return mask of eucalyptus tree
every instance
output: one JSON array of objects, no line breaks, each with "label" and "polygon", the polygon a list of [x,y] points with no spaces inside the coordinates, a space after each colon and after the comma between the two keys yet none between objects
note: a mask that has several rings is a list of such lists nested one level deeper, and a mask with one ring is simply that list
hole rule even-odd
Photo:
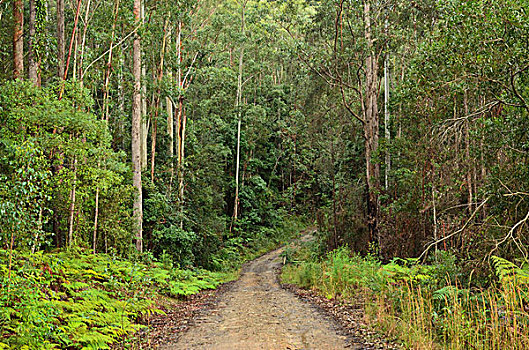
[{"label": "eucalyptus tree", "polygon": [[57,62],[58,66],[57,67],[57,72],[60,80],[64,75],[65,67],[64,58],[65,60],[65,7],[64,0],[57,0],[56,6],[57,16]]},{"label": "eucalyptus tree", "polygon": [[[136,249],[141,252],[143,249],[143,243],[142,226],[143,216],[142,191],[140,141],[141,113],[141,50],[140,35],[137,28],[135,28],[133,51],[133,64],[134,88],[132,106],[132,134],[131,138],[132,142],[132,154],[133,182],[136,192],[134,200],[134,209],[135,225]],[[139,25],[141,20],[140,13],[142,5],[140,0],[135,0],[133,10],[135,22],[135,26]]]},{"label": "eucalyptus tree", "polygon": [[238,73],[237,78],[237,90],[235,106],[237,110],[237,131],[236,158],[235,181],[235,193],[233,217],[234,222],[238,219],[239,196],[239,183],[240,161],[240,149],[241,133],[242,113],[241,113],[243,97],[243,79],[244,57],[245,21],[245,11],[248,0],[241,0],[239,4],[241,9],[241,16],[240,33],[242,41],[239,51]]},{"label": "eucalyptus tree", "polygon": [[14,21],[13,34],[13,77],[16,81],[16,79],[23,79],[24,71],[24,38],[23,34],[24,28],[24,8],[22,0],[16,0],[12,2],[13,6],[13,17]]},{"label": "eucalyptus tree", "polygon": [[328,83],[330,87],[338,90],[341,96],[341,102],[352,118],[360,123],[363,132],[367,213],[366,218],[369,229],[370,239],[381,244],[381,238],[378,231],[381,183],[380,174],[380,162],[376,159],[379,153],[379,129],[380,123],[379,100],[381,80],[380,68],[383,61],[387,39],[385,14],[390,2],[368,1],[348,1],[340,0],[322,2],[318,8],[318,13],[315,17],[315,24],[320,31],[310,30],[307,38],[317,44],[307,47],[314,55],[316,62],[308,63],[319,77]]}]

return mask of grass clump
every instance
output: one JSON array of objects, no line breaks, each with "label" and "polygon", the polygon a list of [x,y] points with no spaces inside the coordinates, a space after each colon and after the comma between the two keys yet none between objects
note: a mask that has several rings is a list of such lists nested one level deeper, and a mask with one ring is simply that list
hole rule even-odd
[{"label": "grass clump", "polygon": [[428,265],[419,264],[413,259],[395,259],[386,265],[371,257],[360,257],[343,248],[330,252],[321,259],[310,256],[310,249],[304,248],[297,258],[299,262],[286,265],[282,273],[282,281],[312,289],[329,298],[355,299],[364,303],[367,321],[402,341],[406,348],[427,349],[529,349],[529,273],[512,263],[498,257],[493,257],[492,261],[497,281],[487,288],[477,288],[467,287],[460,282],[463,277],[454,264],[453,257],[443,251]]}]

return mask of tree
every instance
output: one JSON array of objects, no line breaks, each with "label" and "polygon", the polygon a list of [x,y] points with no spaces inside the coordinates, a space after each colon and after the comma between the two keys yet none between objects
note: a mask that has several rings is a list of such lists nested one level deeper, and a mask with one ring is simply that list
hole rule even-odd
[{"label": "tree", "polygon": [[14,20],[13,39],[13,79],[22,79],[24,72],[24,64],[23,60],[24,52],[23,30],[24,18],[24,8],[22,0],[13,0],[13,16]]},{"label": "tree", "polygon": [[38,74],[37,59],[35,50],[36,38],[36,31],[35,27],[36,23],[36,3],[35,5],[36,0],[30,0],[29,32],[29,80],[36,85],[40,84],[39,83],[38,78]]},{"label": "tree", "polygon": [[[240,161],[240,148],[241,134],[242,112],[242,104],[243,98],[242,94],[243,84],[244,53],[244,42],[242,42],[239,51],[238,71],[237,80],[237,91],[235,107],[237,111],[237,137],[236,150],[235,183],[235,189],[233,219],[234,223],[238,218],[239,198],[239,183]],[[240,4],[241,10],[241,25],[240,30],[243,41],[245,34],[245,11],[247,0],[242,0]]]},{"label": "tree", "polygon": [[134,86],[132,108],[132,135],[131,133],[132,147],[133,184],[137,192],[135,195],[133,209],[135,220],[135,225],[136,249],[141,252],[143,248],[142,222],[143,218],[142,202],[141,155],[141,136],[140,132],[142,115],[141,110],[141,49],[140,36],[138,29],[141,19],[140,13],[142,4],[140,0],[134,0],[134,5],[133,12],[135,20],[135,31],[133,47],[133,64]]},{"label": "tree", "polygon": [[[367,224],[369,229],[370,239],[381,245],[378,229],[379,218],[380,164],[376,159],[379,149],[379,133],[380,119],[378,103],[381,79],[379,72],[380,63],[384,41],[381,35],[381,13],[384,5],[370,0],[347,4],[342,0],[335,3],[336,11],[333,20],[334,25],[332,36],[322,39],[331,41],[329,54],[330,66],[326,62],[319,73],[332,87],[336,87],[340,90],[343,105],[355,120],[359,121],[362,127],[364,140],[365,177],[366,189]],[[361,25],[352,25],[350,19],[356,15],[362,18]],[[329,11],[324,15],[333,16]],[[344,31],[344,25],[349,28]],[[364,40],[357,40],[360,36]],[[347,36],[349,31],[351,37]]]},{"label": "tree", "polygon": [[65,9],[64,4],[64,0],[57,0],[57,50],[57,62],[58,64],[57,69],[59,79],[63,79],[64,75],[65,67],[64,58],[65,60],[65,26],[64,28],[65,23],[64,12]]}]

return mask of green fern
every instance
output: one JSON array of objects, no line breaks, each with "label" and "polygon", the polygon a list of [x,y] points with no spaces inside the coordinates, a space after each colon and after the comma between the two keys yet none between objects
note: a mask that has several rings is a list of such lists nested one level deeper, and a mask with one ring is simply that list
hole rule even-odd
[{"label": "green fern", "polygon": [[519,267],[513,263],[503,258],[496,256],[492,256],[491,258],[494,269],[496,274],[501,282],[510,282],[515,281],[523,283],[529,283],[529,273]]}]

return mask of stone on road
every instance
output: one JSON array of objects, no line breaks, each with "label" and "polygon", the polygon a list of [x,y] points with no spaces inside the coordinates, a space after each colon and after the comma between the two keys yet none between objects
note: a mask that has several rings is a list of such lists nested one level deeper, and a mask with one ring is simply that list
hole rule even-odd
[{"label": "stone on road", "polygon": [[281,288],[277,280],[277,270],[281,265],[281,249],[269,253],[251,262],[243,269],[240,279],[222,297],[217,306],[197,319],[195,326],[181,336],[175,344],[166,345],[161,349],[222,349],[231,350],[242,349],[246,350],[259,349],[330,349],[346,349],[351,347],[345,336],[338,334],[337,326],[308,304],[304,303],[291,293]]}]

